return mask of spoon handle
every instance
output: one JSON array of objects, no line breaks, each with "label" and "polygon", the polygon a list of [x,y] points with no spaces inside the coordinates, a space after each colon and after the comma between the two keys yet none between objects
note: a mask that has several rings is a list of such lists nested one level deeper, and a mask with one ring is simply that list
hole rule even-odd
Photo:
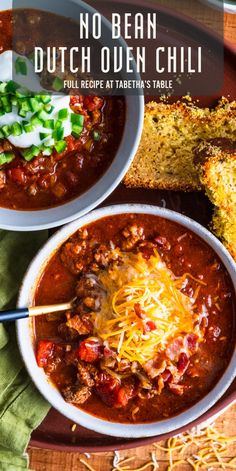
[{"label": "spoon handle", "polygon": [[0,312],[0,323],[5,322],[15,321],[15,320],[27,318],[29,317],[29,312],[28,308],[24,308],[20,309],[4,311]]},{"label": "spoon handle", "polygon": [[0,323],[3,322],[15,321],[15,320],[44,315],[55,312],[60,312],[68,310],[72,308],[73,304],[74,303],[70,302],[68,303],[58,304],[54,305],[42,306],[38,306],[13,310],[5,311],[0,312]]}]

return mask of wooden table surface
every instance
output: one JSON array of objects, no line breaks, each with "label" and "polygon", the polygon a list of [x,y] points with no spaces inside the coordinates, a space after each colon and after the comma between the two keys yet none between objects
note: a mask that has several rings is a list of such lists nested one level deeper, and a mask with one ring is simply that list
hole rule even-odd
[{"label": "wooden table surface", "polygon": [[[94,454],[88,456],[83,454],[75,453],[56,452],[46,450],[30,449],[29,451],[31,468],[35,471],[88,471],[84,464],[80,461],[81,459],[85,461],[97,471],[112,471],[113,466],[114,452]],[[169,463],[164,452],[157,450],[154,445],[152,446],[142,447],[120,452],[120,456],[123,458],[134,457],[131,463],[127,463],[127,466],[130,465],[130,471],[142,466],[150,460],[150,456],[153,451],[155,452],[159,466],[159,471],[166,471]],[[214,428],[220,431],[223,435],[228,436],[236,435],[236,404],[232,406],[214,422]],[[226,458],[232,458],[236,456],[236,445],[231,447],[229,456]],[[184,465],[176,468],[176,471],[189,471],[193,468]],[[222,467],[218,467],[213,469],[216,471],[222,471]],[[183,457],[177,454],[175,460],[181,459]],[[153,471],[151,465],[146,471]],[[165,446],[165,443],[161,442],[157,444]]]},{"label": "wooden table surface", "polygon": [[[86,460],[85,456],[78,453],[52,452],[53,451],[35,449],[29,448],[30,462],[30,467],[35,471],[82,471],[86,470],[85,466],[80,462],[81,458]],[[236,434],[236,406],[233,406],[217,420],[216,424],[225,435],[229,435]],[[113,455],[112,453],[106,453],[92,456],[87,461],[97,471],[111,471]],[[137,467],[148,461],[150,457],[150,453],[154,448],[151,446],[132,450],[128,452],[122,452],[121,455],[126,457],[135,455],[136,459],[132,464],[132,468]],[[225,37],[230,41],[236,45],[236,15],[225,14]],[[204,22],[208,26],[212,26],[212,17],[203,7],[198,5],[196,12],[199,20]],[[188,10],[189,0],[182,0],[180,2],[182,11],[185,8],[187,14]],[[167,462],[161,458],[159,471],[166,470],[167,466]],[[232,448],[232,457],[236,455],[236,445],[234,450]],[[185,471],[186,468],[182,467],[182,471]],[[218,469],[222,469],[220,466]]]}]

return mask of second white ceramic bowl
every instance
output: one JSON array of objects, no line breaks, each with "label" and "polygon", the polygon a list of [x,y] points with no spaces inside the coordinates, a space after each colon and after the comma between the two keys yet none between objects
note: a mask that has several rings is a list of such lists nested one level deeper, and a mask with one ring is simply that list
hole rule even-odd
[{"label": "second white ceramic bowl", "polygon": [[[19,211],[0,208],[0,227],[3,229],[17,231],[33,231],[60,226],[73,220],[88,212],[97,206],[111,194],[121,181],[130,166],[139,144],[143,127],[144,109],[144,98],[141,89],[131,95],[128,94],[125,98],[126,102],[126,116],[124,130],[121,142],[115,157],[112,163],[106,172],[87,192],[67,203],[56,207],[43,210],[31,211]],[[94,9],[80,0],[49,0],[35,0],[34,7],[39,9],[48,11],[59,15],[70,16],[73,18],[78,18],[78,11],[86,13],[95,11]],[[2,10],[12,9],[12,0],[2,0],[0,8]],[[108,36],[110,33],[110,23],[103,17],[104,31]],[[32,8],[32,0],[22,0],[22,8]],[[140,79],[139,75],[134,69],[133,77],[136,81]],[[19,0],[14,7],[21,6],[21,0]],[[124,40],[120,39],[119,44],[124,46]]]}]

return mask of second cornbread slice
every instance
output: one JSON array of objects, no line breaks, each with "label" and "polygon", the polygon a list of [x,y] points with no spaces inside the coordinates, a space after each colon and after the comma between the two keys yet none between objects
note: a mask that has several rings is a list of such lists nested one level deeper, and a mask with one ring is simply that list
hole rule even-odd
[{"label": "second cornbread slice", "polygon": [[141,187],[153,189],[179,190],[192,191],[201,189],[198,171],[194,162],[194,150],[200,142],[212,138],[225,137],[236,139],[236,102],[229,102],[223,98],[218,106],[212,110],[185,103],[181,101],[171,104],[151,102],[146,105],[145,109],[144,128],[139,148],[132,165],[125,177],[124,182],[128,187]]}]

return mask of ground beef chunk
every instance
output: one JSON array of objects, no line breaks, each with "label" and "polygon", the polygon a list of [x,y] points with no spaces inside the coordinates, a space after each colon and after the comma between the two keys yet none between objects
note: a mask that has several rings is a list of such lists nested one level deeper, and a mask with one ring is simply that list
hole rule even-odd
[{"label": "ground beef chunk", "polygon": [[102,298],[104,291],[102,287],[99,284],[98,280],[96,276],[92,274],[84,276],[80,279],[77,285],[76,290],[76,294],[87,310],[91,310],[96,312],[100,310],[101,306]]},{"label": "ground beef chunk", "polygon": [[76,287],[76,293],[78,298],[84,298],[90,296],[94,291],[94,290],[98,289],[98,280],[96,276],[92,274],[88,274],[85,276],[81,277]]},{"label": "ground beef chunk", "polygon": [[110,263],[118,260],[120,255],[120,251],[114,247],[112,243],[108,245],[102,244],[97,247],[96,248],[94,252],[94,261],[93,268],[99,268],[97,269],[103,268],[107,268]]},{"label": "ground beef chunk", "polygon": [[[68,320],[66,324],[66,325],[70,330],[75,331],[80,335],[84,335],[91,334],[93,331],[93,325],[89,318],[89,315],[82,315],[84,316],[75,315]],[[71,335],[74,335],[73,331]]]},{"label": "ground beef chunk", "polygon": [[62,389],[62,394],[66,402],[67,402],[75,404],[82,404],[86,402],[88,400],[92,393],[90,388],[86,386],[68,386]]},{"label": "ground beef chunk", "polygon": [[58,332],[62,337],[64,339],[69,342],[78,340],[78,339],[80,335],[77,330],[73,329],[75,328],[71,328],[65,323],[61,323],[58,328]]},{"label": "ground beef chunk", "polygon": [[59,364],[61,363],[62,359],[58,356],[57,356],[48,360],[47,365],[45,367],[46,374],[50,375],[51,374],[56,370]]},{"label": "ground beef chunk", "polygon": [[97,370],[93,365],[89,365],[82,363],[84,362],[79,362],[78,365],[78,375],[77,375],[80,382],[81,383],[86,386],[91,387],[93,387],[95,383],[94,378],[95,378],[97,374]]},{"label": "ground beef chunk", "polygon": [[77,275],[81,273],[86,265],[87,265],[86,260],[84,260],[87,249],[87,245],[88,245],[86,240],[81,240],[76,238],[76,240],[67,243],[63,245],[60,255],[62,263],[66,266],[71,273]]},{"label": "ground beef chunk", "polygon": [[138,244],[138,249],[142,254],[144,259],[149,260],[154,254],[155,248],[156,250],[156,245],[151,242],[147,241],[145,241]]},{"label": "ground beef chunk", "polygon": [[125,240],[122,243],[122,249],[125,250],[129,250],[133,249],[136,244],[141,241],[145,239],[144,230],[143,226],[138,226],[135,224],[126,227],[122,232],[122,234]]},{"label": "ground beef chunk", "polygon": [[169,241],[164,237],[159,235],[157,236],[156,236],[154,240],[155,240],[155,241],[159,247],[165,249],[163,250],[169,251],[171,249],[171,245]]}]

